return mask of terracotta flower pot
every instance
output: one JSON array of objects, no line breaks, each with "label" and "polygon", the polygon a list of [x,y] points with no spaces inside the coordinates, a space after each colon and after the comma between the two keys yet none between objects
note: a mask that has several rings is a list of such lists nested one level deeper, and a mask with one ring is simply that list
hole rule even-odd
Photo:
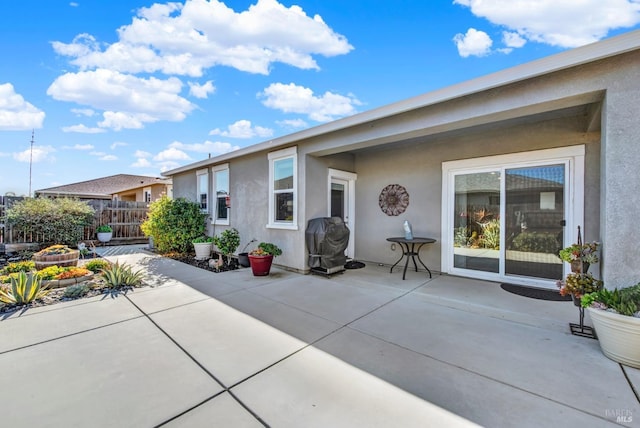
[{"label": "terracotta flower pot", "polygon": [[252,270],[254,276],[265,276],[269,275],[273,259],[273,255],[260,256],[248,255],[249,259]]}]

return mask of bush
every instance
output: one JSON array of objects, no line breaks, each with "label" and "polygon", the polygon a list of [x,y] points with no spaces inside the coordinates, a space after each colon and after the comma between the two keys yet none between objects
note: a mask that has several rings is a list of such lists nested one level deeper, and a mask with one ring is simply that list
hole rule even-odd
[{"label": "bush", "polygon": [[536,232],[523,232],[514,238],[511,245],[511,249],[517,251],[521,251],[539,253],[558,254],[559,245],[555,233],[543,232],[540,233]]},{"label": "bush", "polygon": [[109,262],[103,259],[96,259],[89,261],[84,264],[83,267],[95,273],[99,273],[102,270],[110,266]]},{"label": "bush", "polygon": [[221,253],[227,257],[227,262],[230,262],[229,258],[231,254],[233,254],[240,245],[240,238],[238,230],[234,228],[224,230],[219,236],[213,236],[213,242],[217,248]]},{"label": "bush", "polygon": [[64,271],[55,276],[54,279],[60,280],[74,278],[78,278],[90,275],[93,273],[87,269],[83,268],[75,267],[64,268]]},{"label": "bush", "polygon": [[57,266],[58,265],[52,265],[38,271],[37,270],[37,275],[43,280],[52,280],[58,275],[65,271],[65,268]]},{"label": "bush", "polygon": [[35,269],[35,261],[20,261],[18,262],[14,262],[10,263],[0,270],[0,274],[6,275],[12,273],[23,272],[27,272]]},{"label": "bush", "polygon": [[59,198],[55,199],[43,198],[28,198],[17,202],[7,210],[7,221],[20,233],[36,235],[43,243],[61,243],[71,245],[75,245],[82,237],[84,227],[92,223],[95,211],[87,203],[71,198]]},{"label": "bush", "polygon": [[184,253],[191,251],[193,241],[199,237],[205,235],[206,228],[205,221],[207,214],[201,211],[199,204],[187,200],[183,198],[171,199],[164,196],[151,204],[146,220],[141,225],[144,235],[153,237],[154,243],[159,252],[166,253],[174,251]]}]

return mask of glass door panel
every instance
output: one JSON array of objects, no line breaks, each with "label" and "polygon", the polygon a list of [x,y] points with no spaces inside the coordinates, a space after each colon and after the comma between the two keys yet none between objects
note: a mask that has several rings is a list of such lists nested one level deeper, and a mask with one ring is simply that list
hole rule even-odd
[{"label": "glass door panel", "polygon": [[500,171],[491,171],[465,174],[459,174],[455,176],[455,195],[453,219],[454,267],[457,268],[499,273],[500,263],[500,202],[501,198]]},{"label": "glass door panel", "polygon": [[505,234],[505,274],[550,279],[561,279],[563,274],[563,265],[557,255],[563,244],[563,232],[565,189],[565,164],[505,169],[505,216],[504,220]]}]

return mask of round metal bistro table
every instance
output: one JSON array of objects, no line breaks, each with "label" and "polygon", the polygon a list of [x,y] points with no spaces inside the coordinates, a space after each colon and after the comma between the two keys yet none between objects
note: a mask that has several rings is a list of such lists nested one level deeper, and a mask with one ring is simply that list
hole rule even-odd
[{"label": "round metal bistro table", "polygon": [[432,277],[432,273],[420,258],[419,251],[426,244],[431,244],[436,242],[436,240],[432,238],[420,237],[415,237],[412,239],[408,239],[404,237],[391,237],[386,239],[387,241],[400,244],[403,253],[401,256],[390,269],[390,273],[392,273],[395,266],[404,258],[406,259],[403,274],[403,281],[405,277],[410,258],[412,260],[415,268],[415,271],[418,272],[418,267],[416,261],[416,256],[421,265],[428,271],[430,279]]}]

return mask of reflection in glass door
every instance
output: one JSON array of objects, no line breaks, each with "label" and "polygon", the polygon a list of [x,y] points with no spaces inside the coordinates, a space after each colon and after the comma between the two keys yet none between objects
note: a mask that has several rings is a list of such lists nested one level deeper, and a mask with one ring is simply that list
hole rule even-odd
[{"label": "reflection in glass door", "polygon": [[561,279],[563,274],[563,265],[557,255],[563,244],[563,227],[565,215],[565,164],[550,165],[508,169],[505,170],[506,181],[505,186],[505,274],[549,279]]},{"label": "reflection in glass door", "polygon": [[454,267],[458,268],[498,273],[500,263],[500,194],[501,190],[500,179],[500,171],[483,172],[455,175],[454,226],[453,236],[454,250]]}]

